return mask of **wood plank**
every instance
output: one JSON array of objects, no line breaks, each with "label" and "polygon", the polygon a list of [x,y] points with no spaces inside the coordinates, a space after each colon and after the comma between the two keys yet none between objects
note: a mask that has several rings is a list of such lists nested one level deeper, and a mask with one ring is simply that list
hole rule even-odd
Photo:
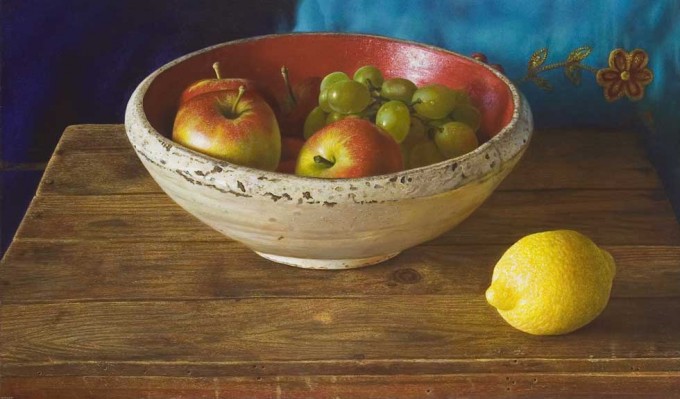
[{"label": "wood plank", "polygon": [[[136,243],[101,241],[53,242],[17,240],[6,256],[0,271],[0,300],[5,304],[32,302],[116,300],[197,300],[227,298],[273,297],[331,297],[445,295],[482,295],[488,286],[494,265],[507,247],[488,245],[446,246],[418,246],[389,261],[367,268],[329,273],[288,267],[265,260],[240,244],[230,243],[217,245],[211,242]],[[659,297],[680,296],[680,246],[670,247],[614,246],[606,247],[617,261],[617,271],[611,297]]]},{"label": "wood plank", "polygon": [[123,149],[131,152],[132,150],[130,143],[126,135],[124,125],[120,124],[81,124],[68,126],[63,133],[59,143],[55,150],[57,154],[63,154],[75,152],[98,153]]},{"label": "wood plank", "polygon": [[[678,245],[680,241],[680,227],[674,217],[670,204],[662,191],[584,190],[556,190],[552,191],[529,191],[497,192],[468,219],[452,230],[430,243],[434,245],[471,244],[490,244],[507,245],[530,233],[554,229],[574,229],[582,232],[601,245]],[[88,240],[92,239],[155,242],[178,241],[212,241],[226,243],[228,239],[204,225],[177,205],[165,194],[142,194],[131,196],[37,196],[17,233],[17,238],[73,240]]]},{"label": "wood plank", "polygon": [[131,149],[107,151],[103,153],[73,152],[57,152],[52,157],[38,189],[38,195],[100,195],[150,193],[159,193],[163,192],[150,175]]},{"label": "wood plank", "polygon": [[124,376],[161,376],[185,378],[190,377],[210,377],[241,376],[260,377],[288,375],[302,376],[327,375],[421,375],[446,374],[470,374],[547,373],[557,372],[568,373],[680,373],[680,358],[593,358],[507,358],[483,359],[357,359],[345,360],[340,359],[297,361],[273,361],[269,360],[205,362],[197,361],[72,361],[68,362],[56,361],[12,364],[7,368],[11,376],[20,377],[40,376],[55,377],[70,375]]},{"label": "wood plank", "polygon": [[373,376],[357,375],[327,376],[225,377],[203,378],[133,377],[75,376],[71,377],[5,378],[2,395],[20,398],[52,399],[93,398],[101,399],[158,398],[190,398],[194,399],[245,398],[305,398],[312,397],[320,399],[358,398],[445,398],[467,396],[499,397],[518,396],[525,397],[548,396],[589,397],[597,393],[597,397],[623,397],[668,398],[680,391],[680,375],[676,373],[628,373],[619,375],[602,373],[595,374],[585,373],[565,374],[556,373],[498,374],[421,375],[405,376]]},{"label": "wood plank", "polygon": [[[540,369],[542,363],[558,362],[562,359],[636,359],[642,370],[660,359],[674,359],[675,369],[680,365],[680,298],[642,299],[615,298],[595,321],[574,333],[556,337],[528,335],[512,328],[481,297],[441,296],[392,297],[328,299],[256,299],[180,302],[95,302],[81,303],[2,305],[1,355],[3,375],[13,375],[15,366],[41,363],[47,367],[63,361],[58,374],[96,375],[102,372],[100,363],[115,364],[122,376],[131,373],[123,365],[128,362],[162,362],[166,368],[186,373],[187,363],[206,364],[223,375],[243,372],[243,364],[296,361],[301,372],[308,366],[307,373],[330,374],[347,368],[334,361],[395,360],[418,361],[418,370],[426,363],[447,359],[472,360],[465,362],[443,364],[447,373],[464,372],[475,359],[526,359]],[[371,369],[362,369],[359,374],[371,374]]]},{"label": "wood plank", "polygon": [[577,189],[659,189],[663,186],[645,152],[645,146],[638,134],[630,131],[584,129],[574,130],[557,129],[537,131],[520,163],[500,186],[498,190]]},{"label": "wood plank", "polygon": [[458,226],[429,243],[435,245],[467,244],[483,242],[503,244],[513,243],[525,235],[547,230],[564,229],[577,230],[588,236],[600,245],[678,245],[680,241],[680,226],[675,218],[671,205],[663,191],[619,190],[550,190],[537,191],[496,192],[473,214]]},{"label": "wood plank", "polygon": [[185,211],[164,194],[146,194],[131,196],[124,195],[75,197],[63,196],[41,196],[35,197],[16,234],[16,238],[35,238],[69,240],[92,239],[117,239],[125,241],[154,241],[158,242],[175,241],[213,241],[217,244],[222,245],[230,242],[230,240],[201,222]]},{"label": "wood plank", "polygon": [[[661,189],[661,183],[645,154],[638,137],[633,132],[580,130],[549,130],[536,132],[535,137],[521,162],[499,188],[500,191],[574,188],[589,189]],[[144,168],[127,141],[123,126],[117,125],[79,125],[68,128],[47,169],[44,180],[39,189],[39,194],[94,195],[137,193],[158,193],[162,192]]]}]

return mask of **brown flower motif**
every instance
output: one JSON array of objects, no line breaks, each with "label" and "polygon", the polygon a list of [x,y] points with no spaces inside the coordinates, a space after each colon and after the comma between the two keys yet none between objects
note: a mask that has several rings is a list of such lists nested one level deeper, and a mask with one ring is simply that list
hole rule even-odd
[{"label": "brown flower motif", "polygon": [[619,48],[612,51],[609,56],[609,68],[604,68],[597,71],[596,78],[598,84],[604,87],[604,96],[606,100],[610,102],[615,101],[621,98],[625,95],[630,99],[636,101],[642,99],[644,95],[644,86],[648,85],[653,79],[653,74],[651,70],[646,67],[648,63],[649,58],[646,52],[641,49],[635,49],[629,53],[624,50]]}]

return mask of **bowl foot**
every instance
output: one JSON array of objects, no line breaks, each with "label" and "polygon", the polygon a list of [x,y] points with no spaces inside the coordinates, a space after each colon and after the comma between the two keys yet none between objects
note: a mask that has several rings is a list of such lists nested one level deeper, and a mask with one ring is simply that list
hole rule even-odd
[{"label": "bowl foot", "polygon": [[385,261],[398,255],[401,252],[397,252],[389,254],[363,258],[349,259],[309,259],[275,255],[254,251],[259,255],[274,262],[296,267],[309,269],[338,270],[358,268],[373,265]]}]

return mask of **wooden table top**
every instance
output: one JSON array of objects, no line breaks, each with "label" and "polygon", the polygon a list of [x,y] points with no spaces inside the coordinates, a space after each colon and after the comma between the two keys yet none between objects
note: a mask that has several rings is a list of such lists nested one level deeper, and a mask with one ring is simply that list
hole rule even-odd
[{"label": "wooden table top", "polygon": [[[635,134],[621,131],[567,130],[538,131],[524,159],[487,202],[457,228],[380,265],[345,271],[304,270],[272,263],[205,226],[172,202],[142,168],[119,125],[82,125],[68,128],[51,160],[36,195],[13,242],[0,265],[2,397],[23,398],[243,398],[362,398],[411,398],[465,396],[637,395],[666,397],[680,392],[680,229],[660,182]],[[534,337],[511,328],[484,299],[494,265],[506,248],[527,233],[562,228],[580,230],[613,254],[618,266],[609,307],[593,323],[571,334],[553,337]]]}]

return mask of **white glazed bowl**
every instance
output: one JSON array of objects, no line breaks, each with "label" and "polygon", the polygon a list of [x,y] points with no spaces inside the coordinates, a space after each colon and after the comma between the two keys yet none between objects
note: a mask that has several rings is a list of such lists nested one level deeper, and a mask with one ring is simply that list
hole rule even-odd
[{"label": "white glazed bowl", "polygon": [[[367,266],[391,258],[406,249],[435,238],[456,226],[482,204],[514,167],[529,144],[533,126],[530,107],[507,78],[483,63],[448,51],[416,43],[367,35],[318,33],[273,35],[225,43],[184,56],[156,70],[139,85],[129,100],[124,121],[128,137],[139,158],[160,187],[181,207],[208,225],[272,261],[305,268],[340,269]],[[170,138],[179,95],[192,81],[210,77],[210,65],[220,60],[223,76],[251,78],[273,86],[279,78],[279,66],[288,65],[292,77],[322,76],[336,69],[351,73],[361,65],[374,64],[387,75],[408,77],[418,84],[436,82],[467,89],[485,117],[483,125],[487,139],[478,149],[460,157],[432,165],[393,174],[352,179],[315,179],[254,169],[229,163],[195,152],[173,142]]]}]

